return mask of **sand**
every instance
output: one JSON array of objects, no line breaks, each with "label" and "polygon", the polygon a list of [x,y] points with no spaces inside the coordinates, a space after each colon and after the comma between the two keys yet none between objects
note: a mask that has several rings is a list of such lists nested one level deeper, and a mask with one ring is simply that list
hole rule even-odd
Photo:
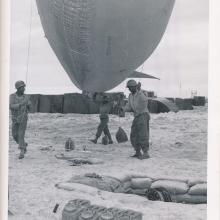
[{"label": "sand", "polygon": [[[19,151],[10,134],[9,164],[9,188],[10,192],[9,209],[15,214],[8,219],[34,220],[61,219],[62,210],[68,200],[77,198],[88,199],[94,204],[104,205],[107,207],[116,207],[126,209],[132,209],[143,213],[143,219],[161,220],[182,220],[206,219],[207,204],[194,205],[175,203],[168,203],[156,201],[150,201],[146,198],[134,195],[106,192],[87,186],[79,184],[75,184],[75,191],[66,191],[55,187],[56,183],[68,181],[71,177],[75,175],[95,172],[100,175],[104,174],[113,175],[127,173],[135,173],[147,175],[156,178],[167,178],[197,180],[201,180],[206,181],[207,175],[206,171],[207,167],[207,107],[196,107],[191,111],[181,111],[174,113],[151,114],[150,129],[150,137],[151,141],[150,152],[151,158],[147,160],[140,160],[128,157],[134,153],[130,142],[120,144],[116,143],[115,135],[120,125],[129,135],[133,116],[131,113],[126,113],[126,117],[120,119],[116,116],[110,116],[109,128],[113,136],[114,145],[101,145],[101,138],[97,144],[90,143],[88,140],[94,137],[99,120],[98,115],[62,114],[52,114],[40,113],[30,114],[28,124],[26,135],[26,140],[29,144],[28,151],[23,160],[18,159]],[[76,166],[70,166],[66,160],[57,159],[54,155],[63,153],[70,156],[89,158],[94,158],[105,161],[103,164]],[[66,153],[64,148],[67,137],[71,137],[75,142],[76,148],[73,152]],[[57,213],[53,213],[53,208],[58,203],[59,205]]]}]

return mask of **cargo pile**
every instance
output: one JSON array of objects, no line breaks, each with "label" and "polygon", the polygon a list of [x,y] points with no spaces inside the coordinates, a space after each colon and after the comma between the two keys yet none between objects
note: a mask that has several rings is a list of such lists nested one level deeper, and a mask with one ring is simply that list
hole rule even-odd
[{"label": "cargo pile", "polygon": [[72,187],[70,183],[78,183],[88,185],[97,188],[101,190],[108,191],[116,193],[120,193],[133,194],[145,197],[150,200],[157,201],[172,202],[179,203],[200,204],[207,203],[207,182],[198,180],[196,181],[185,180],[169,179],[151,178],[146,176],[132,175],[127,175],[115,177],[105,176],[101,176],[97,179],[92,176],[85,175],[83,176],[76,176],[72,177],[68,184],[63,183],[59,183],[55,186],[69,191],[71,187],[75,188],[73,184]]},{"label": "cargo pile", "polygon": [[74,200],[70,200],[65,206],[62,212],[62,220],[120,220],[121,219],[126,220],[142,220],[142,213],[137,212],[130,210],[126,210],[115,208],[107,208],[103,206],[93,205],[91,204],[89,200],[76,199]]}]

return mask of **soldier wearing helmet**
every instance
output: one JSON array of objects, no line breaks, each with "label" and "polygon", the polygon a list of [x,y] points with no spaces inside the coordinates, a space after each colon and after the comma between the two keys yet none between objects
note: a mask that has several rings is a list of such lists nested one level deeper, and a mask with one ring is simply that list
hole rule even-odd
[{"label": "soldier wearing helmet", "polygon": [[27,124],[28,116],[28,112],[30,109],[31,104],[29,99],[27,95],[24,94],[26,84],[22,81],[17,81],[15,84],[16,92],[10,95],[10,107],[12,119],[12,134],[13,138],[19,146],[20,152],[19,159],[25,158],[24,157],[25,152],[26,154],[26,150],[27,144],[24,139]]},{"label": "soldier wearing helmet", "polygon": [[149,123],[150,117],[148,107],[148,101],[147,97],[143,92],[141,89],[141,84],[136,82],[136,81],[132,79],[127,82],[127,87],[131,93],[129,95],[128,102],[125,107],[122,108],[123,111],[130,111],[134,112],[134,119],[132,123],[131,132],[130,137],[131,143],[135,151],[135,154],[131,157],[136,157],[139,159],[146,159],[150,157],[148,152],[149,150]]}]

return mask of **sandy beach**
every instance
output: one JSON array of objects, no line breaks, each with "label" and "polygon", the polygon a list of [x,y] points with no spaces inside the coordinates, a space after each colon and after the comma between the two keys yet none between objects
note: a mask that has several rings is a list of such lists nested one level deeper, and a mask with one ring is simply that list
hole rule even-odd
[{"label": "sandy beach", "polygon": [[[132,113],[127,113],[125,118],[119,118],[113,115],[110,116],[110,120],[109,127],[113,137],[114,144],[110,145],[102,145],[100,139],[98,144],[89,143],[89,139],[94,137],[99,120],[98,115],[62,114],[47,114],[41,113],[29,114],[28,127],[26,133],[26,140],[28,143],[27,153],[22,161],[18,159],[19,151],[16,144],[12,138],[10,129],[9,170],[9,209],[15,214],[8,219],[25,220],[33,220],[37,219],[42,220],[57,220],[61,219],[62,210],[68,200],[77,198],[88,199],[94,204],[103,205],[107,207],[116,207],[143,212],[143,219],[159,220],[199,220],[206,219],[206,214],[207,204],[201,204],[197,205],[176,203],[169,203],[157,201],[150,201],[146,198],[134,195],[107,192],[91,187],[79,184],[75,184],[75,188],[72,192],[56,188],[55,184],[69,180],[72,176],[80,174],[91,173],[114,175],[120,173],[133,173],[144,174],[156,178],[173,178],[178,179],[201,180],[206,181],[207,175],[207,106],[203,107],[197,107],[193,110],[155,114],[151,114],[150,127],[150,141],[151,139],[150,154],[151,158],[147,160],[140,160],[128,157],[134,153],[130,142],[119,144],[116,142],[115,135],[119,126],[123,128],[129,136],[130,128],[133,118]],[[99,159],[103,161],[103,164],[72,166],[65,160],[56,159],[55,155],[63,153],[70,156]],[[65,142],[70,136],[74,141],[77,148],[73,151],[66,153],[64,148]],[[59,204],[57,212],[53,214],[53,209],[56,204]]]}]

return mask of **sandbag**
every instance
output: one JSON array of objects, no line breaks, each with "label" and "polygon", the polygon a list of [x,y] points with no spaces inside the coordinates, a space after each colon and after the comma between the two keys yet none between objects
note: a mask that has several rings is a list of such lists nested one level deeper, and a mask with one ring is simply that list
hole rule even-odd
[{"label": "sandbag", "polygon": [[162,188],[166,189],[169,193],[174,194],[184,194],[188,191],[188,187],[186,183],[178,181],[166,180],[158,180],[154,182],[153,182],[151,186],[151,188],[155,189],[156,188]]},{"label": "sandbag", "polygon": [[193,108],[191,102],[190,103],[189,99],[185,99],[177,98],[175,100],[175,104],[177,105],[180,110],[193,110]]},{"label": "sandbag", "polygon": [[132,193],[138,195],[146,195],[146,193],[147,189],[133,189],[132,187]]},{"label": "sandbag", "polygon": [[188,194],[193,195],[207,195],[207,184],[203,183],[204,184],[197,184],[191,187],[189,190]]},{"label": "sandbag", "polygon": [[204,106],[206,101],[204,96],[194,96],[193,103],[194,106]]},{"label": "sandbag", "polygon": [[115,136],[118,143],[122,143],[128,141],[128,138],[126,132],[120,127],[119,127],[118,131],[117,131]]},{"label": "sandbag", "polygon": [[171,198],[172,202],[182,203],[186,203],[197,204],[207,203],[207,196],[202,195],[200,196],[201,195],[196,195],[182,194],[182,195],[180,194],[178,195],[171,195]]},{"label": "sandbag", "polygon": [[63,102],[64,96],[62,95],[40,95],[39,100],[39,112],[44,113],[63,113]]},{"label": "sandbag", "polygon": [[89,107],[88,98],[84,95],[76,93],[66,93],[68,94],[64,94],[63,112],[64,113],[73,113],[88,114],[89,112]]},{"label": "sandbag", "polygon": [[131,188],[136,189],[146,189],[150,188],[152,181],[152,179],[148,178],[132,178],[131,181]]},{"label": "sandbag", "polygon": [[103,146],[104,145],[108,145],[109,141],[107,136],[105,136],[107,135],[103,136],[102,141]]},{"label": "sandbag", "polygon": [[[111,178],[112,177],[121,182],[122,183],[124,183],[131,180],[131,176],[130,175],[125,173],[121,173],[117,172],[118,173],[111,174]],[[108,174],[109,176],[109,173]]]},{"label": "sandbag", "polygon": [[92,98],[87,98],[88,102],[88,113],[91,114],[99,114],[99,104],[98,104],[91,99]]},{"label": "sandbag", "polygon": [[30,113],[34,113],[38,112],[39,105],[39,101],[40,95],[38,94],[30,94],[32,95],[28,95],[29,99],[31,102]]},{"label": "sandbag", "polygon": [[118,188],[119,188],[120,184],[121,183],[114,178],[109,177],[105,176],[94,175],[94,176],[86,174],[83,176],[76,176],[72,177],[70,181],[68,182],[77,183],[78,183],[90,186],[97,188],[101,190],[112,192],[116,191],[114,190]]},{"label": "sandbag", "polygon": [[188,186],[191,187],[197,184],[205,184],[208,182],[198,179],[194,179],[192,180],[188,180]]},{"label": "sandbag", "polygon": [[126,181],[125,183],[120,184],[120,186],[114,190],[114,192],[119,193],[133,193],[133,190],[131,188],[131,182],[130,181]]}]

